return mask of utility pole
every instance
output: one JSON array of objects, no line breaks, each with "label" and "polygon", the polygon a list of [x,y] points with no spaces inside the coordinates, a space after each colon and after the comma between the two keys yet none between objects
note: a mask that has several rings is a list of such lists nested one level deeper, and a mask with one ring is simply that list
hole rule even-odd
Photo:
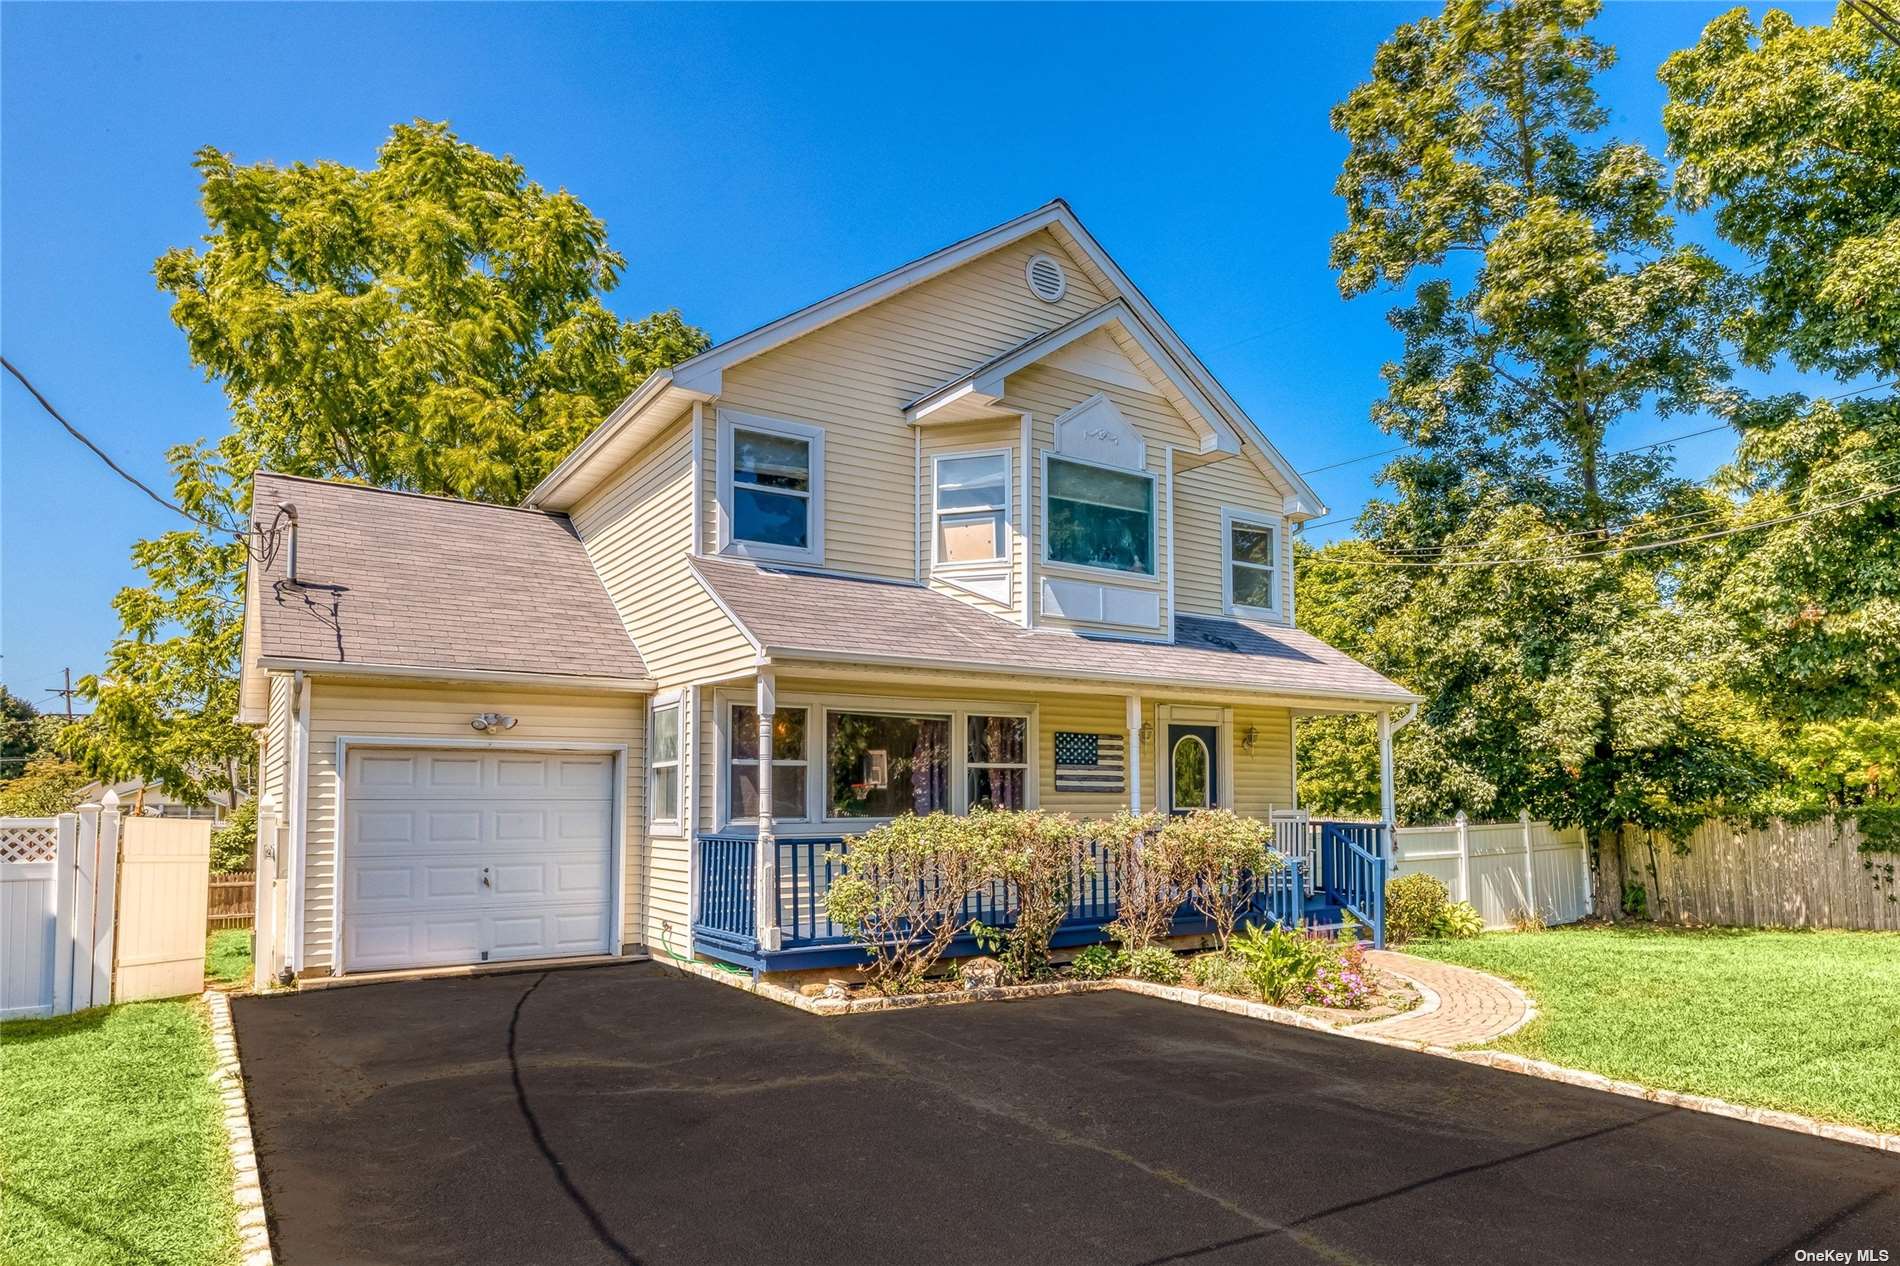
[{"label": "utility pole", "polygon": [[75,691],[72,685],[71,669],[67,666],[64,670],[64,688],[55,688],[50,692],[64,696],[66,720],[69,724],[74,721],[73,704],[73,699]]}]

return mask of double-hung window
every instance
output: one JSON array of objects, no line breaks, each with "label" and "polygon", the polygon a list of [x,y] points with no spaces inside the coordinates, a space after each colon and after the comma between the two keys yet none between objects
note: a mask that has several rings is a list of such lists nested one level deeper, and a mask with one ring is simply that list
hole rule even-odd
[{"label": "double-hung window", "polygon": [[750,556],[791,561],[821,562],[823,555],[823,430],[808,425],[723,410],[719,414],[718,455],[722,550]]},{"label": "double-hung window", "polygon": [[649,740],[650,764],[649,795],[649,817],[654,822],[677,823],[680,818],[680,706],[676,703],[654,708],[652,712]]},{"label": "double-hung window", "polygon": [[1228,610],[1235,613],[1278,615],[1280,607],[1279,563],[1278,550],[1279,539],[1277,521],[1265,517],[1229,508],[1223,511],[1224,570]]},{"label": "double-hung window", "polygon": [[1045,561],[1151,576],[1155,575],[1155,479],[1151,473],[1111,468],[1049,454],[1045,460]]},{"label": "double-hung window", "polygon": [[1003,809],[1023,809],[1028,807],[1029,760],[1028,719],[1022,716],[970,715],[966,718],[967,727],[966,772],[969,805]]},{"label": "double-hung window", "polygon": [[939,567],[973,563],[992,563],[1005,558],[1008,549],[1007,528],[1010,509],[1008,452],[987,453],[937,456],[934,463],[935,563]]},{"label": "double-hung window", "polygon": [[[772,789],[773,817],[778,820],[798,821],[807,819],[808,713],[804,707],[779,707],[773,716]],[[759,715],[754,705],[734,704],[729,708],[728,743],[727,821],[757,820],[759,800]]]}]

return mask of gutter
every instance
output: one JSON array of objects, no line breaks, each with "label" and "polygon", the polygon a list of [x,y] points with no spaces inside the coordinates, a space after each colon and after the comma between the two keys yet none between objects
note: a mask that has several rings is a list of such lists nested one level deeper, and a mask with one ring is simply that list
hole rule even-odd
[{"label": "gutter", "polygon": [[485,683],[497,685],[561,687],[641,694],[654,692],[658,685],[651,677],[615,677],[402,665],[359,664],[292,657],[265,656],[256,661],[259,667],[266,670],[296,672],[328,677],[365,677],[420,681]]}]

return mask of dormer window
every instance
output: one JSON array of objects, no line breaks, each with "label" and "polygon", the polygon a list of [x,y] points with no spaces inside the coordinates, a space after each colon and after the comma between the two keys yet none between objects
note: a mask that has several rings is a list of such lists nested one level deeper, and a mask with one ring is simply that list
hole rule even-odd
[{"label": "dormer window", "polygon": [[718,438],[718,487],[721,552],[771,560],[815,563],[823,560],[823,429],[791,421],[720,410]]},{"label": "dormer window", "polygon": [[1277,519],[1230,507],[1223,510],[1223,547],[1224,585],[1227,611],[1234,614],[1280,616],[1280,592],[1279,527]]}]

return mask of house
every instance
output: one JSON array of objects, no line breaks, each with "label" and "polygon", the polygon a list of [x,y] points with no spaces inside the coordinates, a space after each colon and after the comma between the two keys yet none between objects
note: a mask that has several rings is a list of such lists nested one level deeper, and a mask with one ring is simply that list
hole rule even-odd
[{"label": "house", "polygon": [[[1417,697],[1296,627],[1290,533],[1325,510],[1312,490],[1059,200],[740,336],[646,380],[515,509],[259,473],[253,511],[270,542],[248,575],[241,707],[261,742],[266,843],[260,863],[261,960],[302,976],[634,951],[718,958],[764,972],[833,965],[857,954],[823,912],[829,852],[849,833],[897,814],[993,804],[1075,811],[1222,806],[1267,818],[1303,866],[1308,917],[1378,919],[1387,835],[1377,824],[1324,826],[1295,818],[1294,726],[1303,714],[1369,712],[1381,724],[1385,820],[1391,821],[1390,731]],[[1060,944],[1099,939],[1108,905],[1095,890],[1078,898]]]},{"label": "house", "polygon": [[113,783],[97,781],[88,784],[77,793],[80,803],[99,803],[108,791],[114,792],[126,812],[142,816],[190,819],[207,819],[220,825],[229,811],[229,792],[209,790],[205,804],[195,805],[173,797],[166,791],[163,781],[155,779],[148,781],[135,778]]}]

